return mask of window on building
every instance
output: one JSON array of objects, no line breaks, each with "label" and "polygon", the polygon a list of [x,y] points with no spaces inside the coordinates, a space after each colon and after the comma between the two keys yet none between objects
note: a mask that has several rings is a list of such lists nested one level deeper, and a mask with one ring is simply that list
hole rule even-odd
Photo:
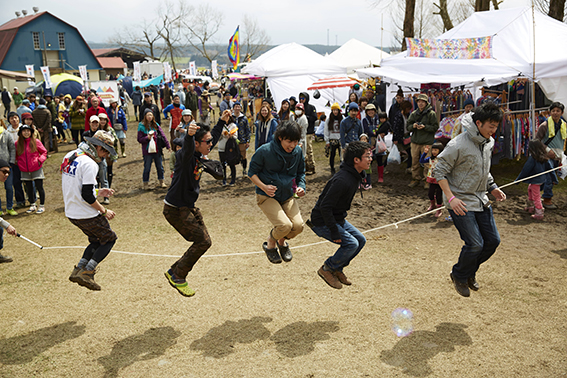
[{"label": "window on building", "polygon": [[37,50],[41,49],[40,44],[39,32],[32,32],[33,41],[34,49]]},{"label": "window on building", "polygon": [[58,33],[58,37],[59,47],[60,50],[65,50],[65,33]]}]

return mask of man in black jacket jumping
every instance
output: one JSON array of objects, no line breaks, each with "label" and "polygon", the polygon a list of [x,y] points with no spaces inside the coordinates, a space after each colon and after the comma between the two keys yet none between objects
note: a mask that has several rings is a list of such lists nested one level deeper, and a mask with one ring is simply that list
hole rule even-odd
[{"label": "man in black jacket jumping", "polygon": [[351,285],[343,270],[365,245],[366,239],[363,234],[345,219],[355,194],[365,174],[364,170],[369,169],[372,160],[371,147],[368,143],[357,141],[349,143],[346,149],[344,160],[339,171],[328,181],[311,213],[311,221],[307,223],[317,235],[341,246],[333,256],[329,257],[318,271],[319,276],[330,286],[336,289],[341,289],[343,285]]}]

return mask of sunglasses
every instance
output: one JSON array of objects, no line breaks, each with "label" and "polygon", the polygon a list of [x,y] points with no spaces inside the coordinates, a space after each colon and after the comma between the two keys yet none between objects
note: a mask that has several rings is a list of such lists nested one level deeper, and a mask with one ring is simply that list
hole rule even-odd
[{"label": "sunglasses", "polygon": [[10,174],[10,170],[0,170],[0,172],[1,172],[5,175],[6,175]]},{"label": "sunglasses", "polygon": [[213,139],[212,138],[210,139],[201,141],[201,143],[213,144],[211,143],[213,143]]}]

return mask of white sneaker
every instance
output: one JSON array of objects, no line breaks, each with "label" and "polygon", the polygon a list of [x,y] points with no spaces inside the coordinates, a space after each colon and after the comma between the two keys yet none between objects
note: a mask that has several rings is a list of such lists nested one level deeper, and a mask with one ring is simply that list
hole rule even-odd
[{"label": "white sneaker", "polygon": [[45,207],[40,205],[37,210],[36,214],[41,214],[45,212]]},{"label": "white sneaker", "polygon": [[32,204],[28,210],[25,212],[28,214],[30,214],[36,211],[37,209],[36,205],[34,204]]}]

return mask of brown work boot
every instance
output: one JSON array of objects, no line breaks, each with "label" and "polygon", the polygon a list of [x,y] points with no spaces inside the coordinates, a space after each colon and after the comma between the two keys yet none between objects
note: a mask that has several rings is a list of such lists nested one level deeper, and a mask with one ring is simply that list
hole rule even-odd
[{"label": "brown work boot", "polygon": [[101,290],[101,287],[94,280],[94,276],[96,272],[95,270],[89,271],[82,269],[77,273],[77,283],[81,286],[87,287],[88,289],[92,290],[97,291]]},{"label": "brown work boot", "polygon": [[81,270],[81,268],[79,268],[76,266],[75,266],[70,276],[69,275],[69,280],[72,282],[78,283],[79,281],[77,277],[78,274]]},{"label": "brown work boot", "polygon": [[346,276],[342,271],[336,271],[332,273],[338,278],[338,279],[342,284],[347,285],[351,285],[352,283]]},{"label": "brown work boot", "polygon": [[2,255],[1,253],[0,255],[0,263],[8,263],[13,261],[13,259],[11,257]]},{"label": "brown work boot", "polygon": [[324,270],[324,266],[322,266],[318,271],[318,275],[330,286],[333,288],[337,289],[341,289],[342,288],[342,284],[336,276],[330,271]]}]

